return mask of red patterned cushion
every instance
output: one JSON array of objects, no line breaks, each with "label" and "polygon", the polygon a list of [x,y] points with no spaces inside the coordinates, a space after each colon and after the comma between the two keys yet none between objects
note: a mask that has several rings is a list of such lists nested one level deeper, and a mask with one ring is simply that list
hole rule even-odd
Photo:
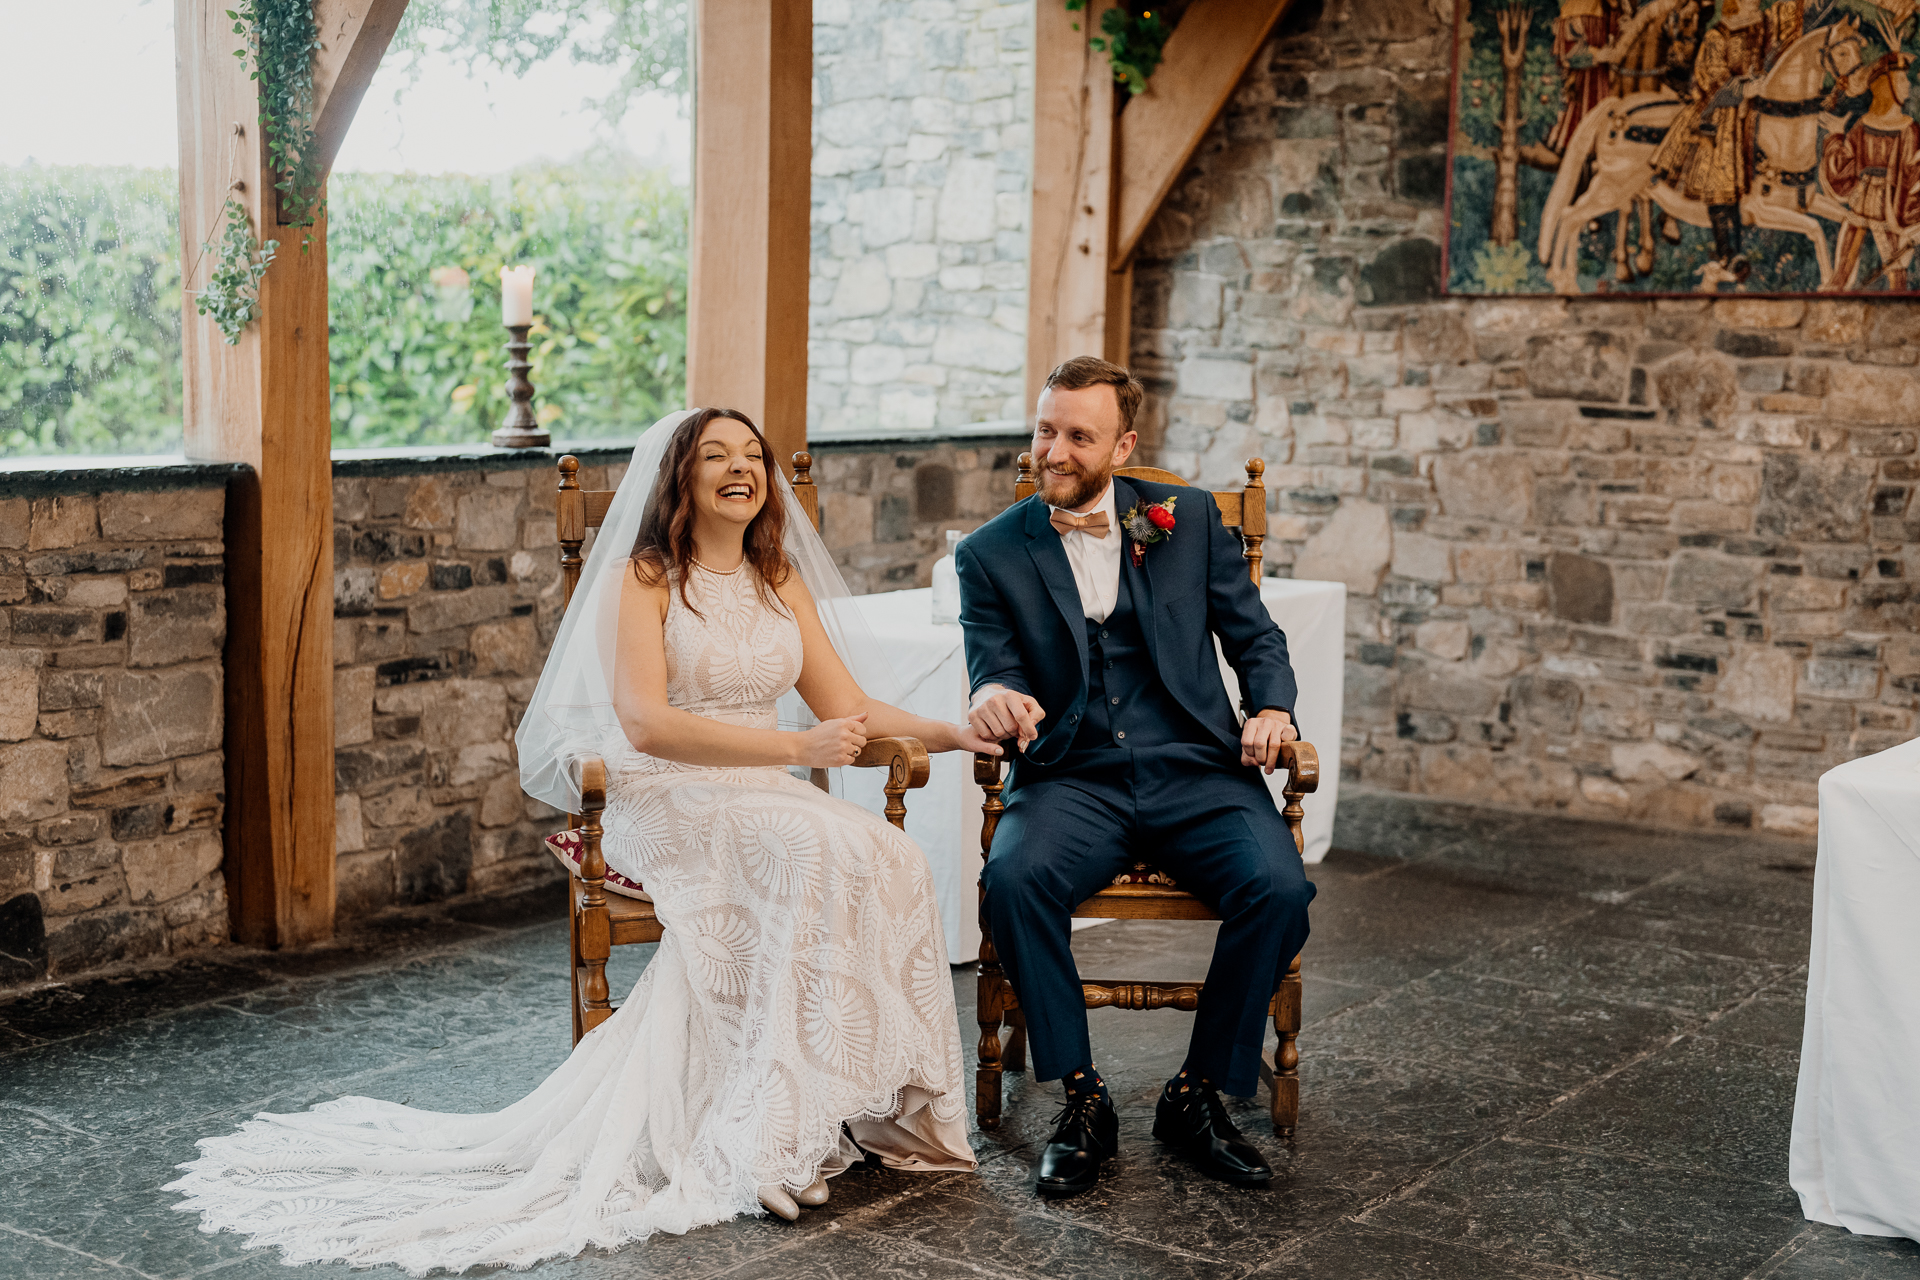
[{"label": "red patterned cushion", "polygon": [[1148,862],[1141,861],[1135,863],[1131,869],[1116,876],[1111,883],[1115,885],[1140,884],[1151,884],[1174,888],[1178,887],[1170,876]]},{"label": "red patterned cushion", "polygon": [[[549,849],[575,877],[580,877],[580,861],[583,855],[583,839],[579,830],[566,830],[544,838]],[[641,885],[628,879],[612,868],[607,868],[603,887],[609,892],[623,896],[650,902],[651,898]]]}]

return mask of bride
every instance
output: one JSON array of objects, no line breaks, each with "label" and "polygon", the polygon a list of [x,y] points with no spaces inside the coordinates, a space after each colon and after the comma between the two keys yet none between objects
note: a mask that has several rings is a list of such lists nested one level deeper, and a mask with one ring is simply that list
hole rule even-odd
[{"label": "bride", "polygon": [[[788,772],[849,765],[869,736],[918,736],[930,750],[998,750],[967,727],[918,718],[865,693],[887,682],[887,667],[756,426],[734,410],[701,409],[665,417],[641,437],[517,735],[524,789],[558,808],[578,810],[573,761],[591,751],[608,761],[604,852],[609,869],[645,886],[667,931],[629,999],[528,1096],[495,1114],[445,1114],[349,1096],[299,1114],[260,1114],[230,1135],[204,1139],[176,1189],[207,1231],[233,1230],[281,1250],[286,1261],[397,1265],[415,1275],[487,1265],[518,1267],[769,1209],[787,1219],[827,1198],[826,1180],[869,1152],[899,1170],[972,1170],[956,1013],[930,873],[920,850],[893,826]],[[820,719],[807,728],[793,693]]]}]

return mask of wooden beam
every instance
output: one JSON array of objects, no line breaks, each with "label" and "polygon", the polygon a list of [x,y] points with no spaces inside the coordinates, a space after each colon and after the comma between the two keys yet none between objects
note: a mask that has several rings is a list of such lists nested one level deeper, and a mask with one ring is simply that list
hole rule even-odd
[{"label": "wooden beam", "polygon": [[408,0],[315,0],[314,9],[321,49],[314,63],[316,145],[322,175],[329,172],[375,72],[405,13]]},{"label": "wooden beam", "polygon": [[[189,457],[248,463],[253,473],[230,493],[226,524],[228,639],[226,655],[226,874],[234,936],[254,946],[292,946],[324,939],[332,933],[335,901],[333,830],[332,544],[326,223],[322,217],[309,229],[281,226],[259,124],[258,97],[224,0],[175,0],[183,259],[184,436]],[[333,41],[316,71],[316,116],[330,161],[405,4],[392,0],[319,0],[322,39]],[[199,246],[219,240],[228,196],[241,201],[260,240],[278,239],[280,249],[259,287],[259,317],[231,347],[193,305],[193,292],[205,287],[212,262]]]},{"label": "wooden beam", "polygon": [[1197,0],[1182,17],[1165,45],[1163,60],[1148,82],[1147,92],[1129,101],[1120,116],[1118,149],[1122,159],[1115,201],[1117,207],[1112,260],[1117,267],[1126,264],[1177,178],[1291,0]]},{"label": "wooden beam", "polygon": [[812,39],[811,0],[696,0],[694,61],[694,200],[689,278],[687,393],[690,406],[739,408],[759,423],[782,466],[806,446],[806,336],[809,281]]},{"label": "wooden beam", "polygon": [[1107,317],[1112,284],[1108,277],[1114,149],[1114,83],[1107,54],[1089,48],[1090,23],[1086,12],[1069,12],[1057,0],[1043,0],[1035,8],[1035,86],[1026,387],[1026,409],[1030,412],[1049,370],[1074,355],[1109,353]]}]

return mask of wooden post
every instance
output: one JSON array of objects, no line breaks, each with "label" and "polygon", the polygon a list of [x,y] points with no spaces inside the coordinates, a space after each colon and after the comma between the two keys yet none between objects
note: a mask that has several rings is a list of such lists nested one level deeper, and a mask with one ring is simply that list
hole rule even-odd
[{"label": "wooden post", "polygon": [[1035,93],[1026,404],[1030,410],[1049,369],[1073,355],[1096,354],[1116,363],[1129,364],[1133,255],[1140,237],[1290,0],[1196,0],[1179,20],[1146,91],[1117,111],[1109,55],[1088,46],[1096,6],[1070,14],[1061,3],[1042,3],[1036,8]]},{"label": "wooden post", "polygon": [[[224,0],[175,0],[183,258],[184,435],[189,457],[248,463],[253,474],[232,487],[226,517],[228,638],[226,657],[226,873],[234,937],[253,946],[293,946],[331,935],[334,916],[332,648],[332,526],[325,219],[306,229],[282,226],[259,123],[258,96]],[[404,8],[406,0],[319,0],[315,12],[326,48],[316,60],[316,119],[325,126],[323,172]],[[192,292],[205,286],[212,262],[199,246],[219,239],[228,195],[241,200],[260,240],[278,239],[279,251],[260,286],[260,316],[232,347],[194,307]]]},{"label": "wooden post", "polygon": [[1107,55],[1087,46],[1094,24],[1087,11],[1069,12],[1059,3],[1041,3],[1035,7],[1035,86],[1029,303],[1025,410],[1031,412],[1046,374],[1063,359],[1086,354],[1108,355],[1107,322],[1112,285],[1109,268],[1114,162],[1114,84]]},{"label": "wooden post", "polygon": [[694,198],[689,279],[687,391],[689,405],[741,409],[764,430],[776,458],[785,459],[806,448],[806,334],[809,278],[812,42],[810,0],[696,0]]}]

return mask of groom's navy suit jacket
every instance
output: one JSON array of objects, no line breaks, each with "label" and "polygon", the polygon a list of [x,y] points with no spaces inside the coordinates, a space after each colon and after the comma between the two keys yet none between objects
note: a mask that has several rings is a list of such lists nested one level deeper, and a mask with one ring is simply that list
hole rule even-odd
[{"label": "groom's navy suit jacket", "polygon": [[[1177,496],[1172,536],[1146,547],[1142,565],[1135,566],[1123,527],[1108,534],[1122,539],[1121,570],[1154,667],[1167,691],[1210,740],[1237,762],[1241,727],[1221,681],[1211,636],[1216,635],[1239,680],[1241,705],[1248,716],[1269,707],[1293,713],[1297,690],[1284,639],[1250,579],[1238,534],[1224,526],[1212,495],[1203,489],[1114,477],[1116,515]],[[1060,535],[1050,524],[1048,506],[1036,495],[1017,503],[960,542],[956,556],[971,690],[996,683],[1036,698],[1047,715],[1024,757],[1042,769],[1064,762],[1087,709],[1089,648],[1087,620]]]}]

